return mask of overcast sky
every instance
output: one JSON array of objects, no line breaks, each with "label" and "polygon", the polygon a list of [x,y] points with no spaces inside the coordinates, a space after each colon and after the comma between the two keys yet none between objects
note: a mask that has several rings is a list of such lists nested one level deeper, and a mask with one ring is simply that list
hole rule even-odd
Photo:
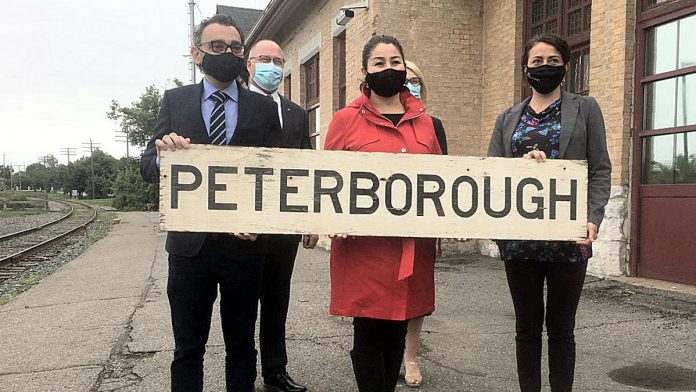
[{"label": "overcast sky", "polygon": [[[0,152],[7,164],[26,165],[36,162],[40,156],[52,154],[62,163],[67,163],[67,157],[60,155],[61,148],[76,148],[79,157],[84,155],[82,144],[91,140],[101,144],[102,150],[118,158],[126,154],[125,144],[116,142],[117,123],[105,118],[112,98],[125,106],[138,99],[148,85],[154,85],[163,90],[172,86],[170,81],[175,78],[189,84],[190,75],[188,59],[182,55],[188,54],[188,0],[119,0],[115,1],[89,0],[8,0],[2,2],[3,8],[0,14],[0,36],[4,42],[0,64]],[[262,9],[268,4],[268,0],[197,0],[196,22],[213,14],[217,4]],[[131,147],[131,155],[137,155],[139,150]]]}]

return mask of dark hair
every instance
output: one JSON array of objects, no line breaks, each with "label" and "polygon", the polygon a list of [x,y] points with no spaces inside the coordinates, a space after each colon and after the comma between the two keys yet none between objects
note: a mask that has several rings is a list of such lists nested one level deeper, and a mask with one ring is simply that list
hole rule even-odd
[{"label": "dark hair", "polygon": [[535,37],[526,42],[521,61],[521,66],[523,73],[529,58],[529,54],[532,48],[539,43],[544,43],[553,46],[560,54],[564,63],[567,64],[570,60],[571,51],[567,42],[559,36],[552,34],[542,34]]},{"label": "dark hair", "polygon": [[391,44],[397,47],[401,55],[403,60],[405,61],[404,51],[401,45],[398,40],[394,37],[389,35],[373,35],[370,39],[364,46],[362,52],[362,67],[366,69],[367,67],[368,58],[376,46],[381,43],[387,44]]},{"label": "dark hair", "polygon": [[244,37],[243,33],[240,29],[235,21],[231,16],[224,14],[216,14],[211,17],[205,19],[200,22],[196,27],[193,32],[193,41],[195,46],[201,44],[201,38],[202,32],[204,28],[211,24],[217,24],[234,27],[240,35],[240,42],[244,45]]}]

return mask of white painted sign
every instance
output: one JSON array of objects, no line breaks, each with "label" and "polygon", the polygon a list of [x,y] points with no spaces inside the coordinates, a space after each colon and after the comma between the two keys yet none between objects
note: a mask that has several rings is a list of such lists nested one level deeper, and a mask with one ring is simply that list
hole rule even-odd
[{"label": "white painted sign", "polygon": [[568,240],[576,240],[586,237],[587,166],[585,161],[549,160],[543,163],[522,159],[302,150],[194,145],[189,150],[163,151],[161,156],[160,201],[161,229],[172,231],[346,234],[376,236]]}]

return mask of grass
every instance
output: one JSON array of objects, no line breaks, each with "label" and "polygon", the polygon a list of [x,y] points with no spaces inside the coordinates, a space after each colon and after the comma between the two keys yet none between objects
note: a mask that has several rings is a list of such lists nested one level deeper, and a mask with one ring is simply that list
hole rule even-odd
[{"label": "grass", "polygon": [[42,210],[38,210],[34,209],[32,210],[0,210],[0,218],[11,217],[20,216],[35,215],[45,212]]},{"label": "grass", "polygon": [[[77,201],[90,205],[100,207],[112,207],[113,205],[114,198],[106,198],[102,199],[78,199]],[[75,200],[70,197],[60,194],[49,194],[50,198],[62,200]]]}]

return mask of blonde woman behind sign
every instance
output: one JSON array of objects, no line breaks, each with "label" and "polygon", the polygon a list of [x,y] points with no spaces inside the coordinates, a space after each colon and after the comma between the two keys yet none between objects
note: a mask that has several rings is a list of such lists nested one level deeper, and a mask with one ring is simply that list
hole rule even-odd
[{"label": "blonde woman behind sign", "polygon": [[[419,339],[423,324],[424,317],[418,317],[413,319],[409,320],[408,324],[403,362],[404,368],[404,380],[406,385],[412,388],[417,388],[421,386],[423,377],[416,360]],[[423,102],[426,102],[427,96],[427,89],[423,74],[417,65],[409,60],[405,61],[407,74],[407,86],[411,94]],[[443,155],[447,155],[447,145],[445,132],[441,122],[438,118],[431,116],[433,121],[434,131]]]}]

